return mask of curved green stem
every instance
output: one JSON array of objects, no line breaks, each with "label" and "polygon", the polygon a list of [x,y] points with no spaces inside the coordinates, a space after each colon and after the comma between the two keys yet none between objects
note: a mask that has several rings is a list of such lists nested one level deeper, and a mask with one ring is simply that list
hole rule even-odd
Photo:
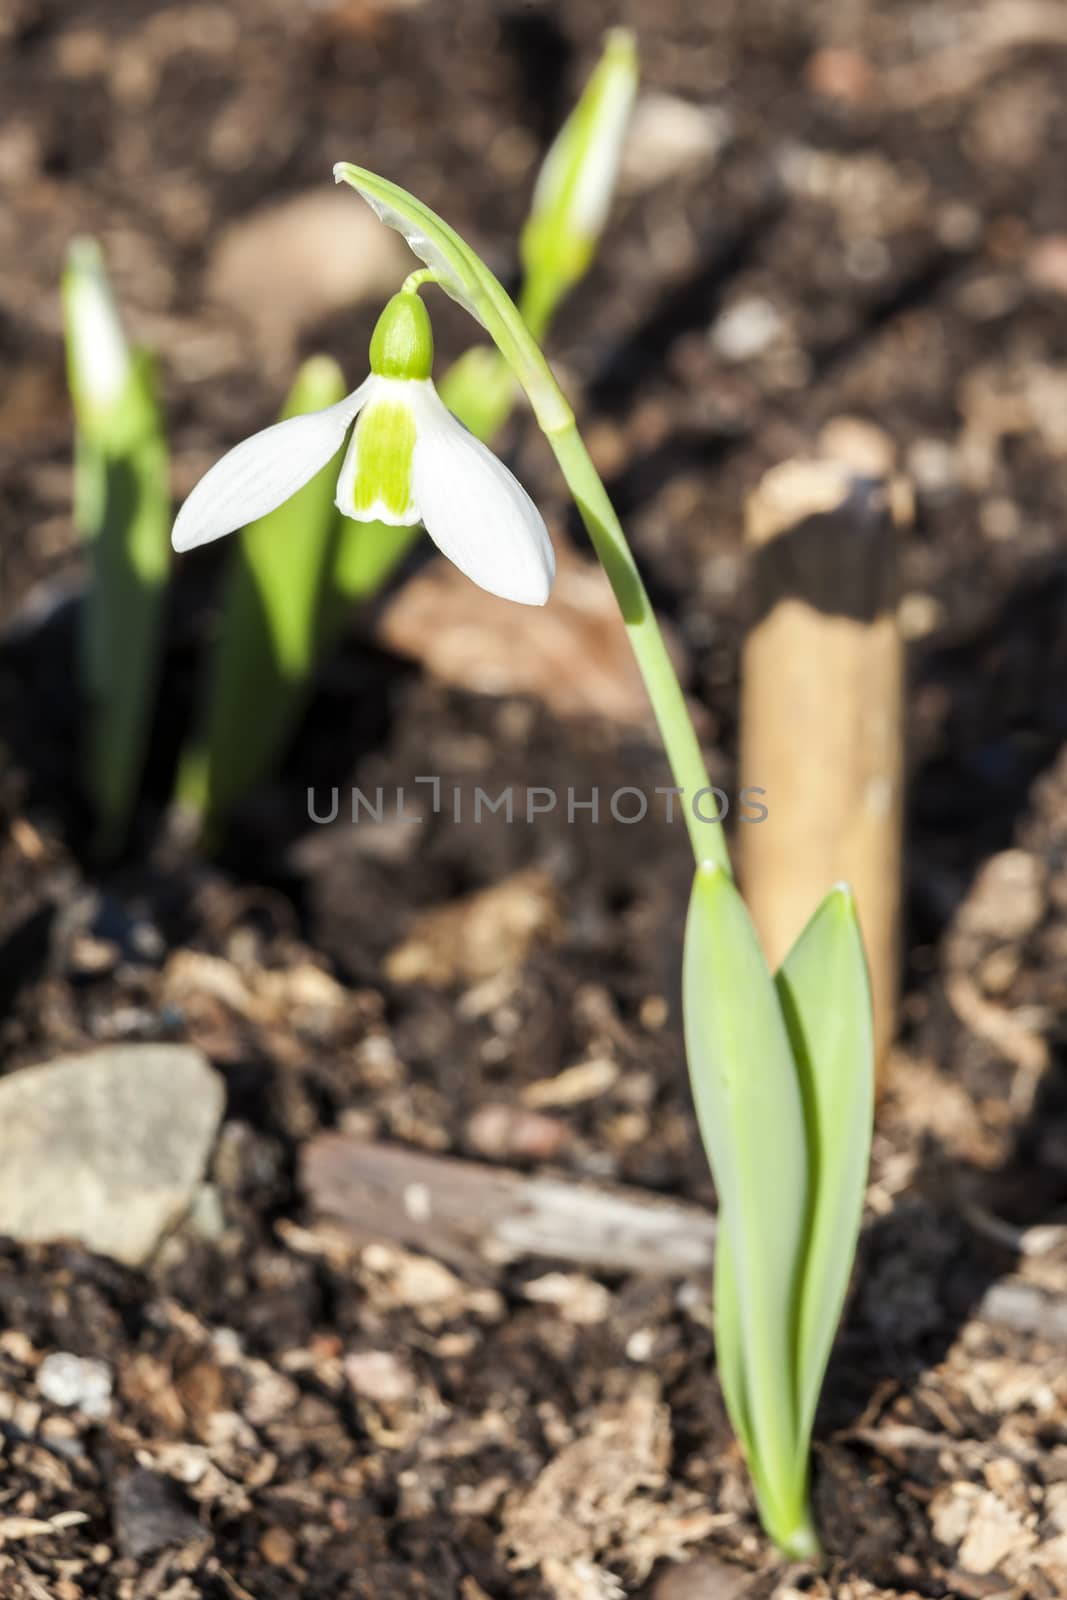
[{"label": "curved green stem", "polygon": [[438,281],[436,273],[431,268],[421,268],[415,270],[406,277],[402,285],[401,293],[410,293],[415,292],[425,284],[434,283]]},{"label": "curved green stem", "polygon": [[[684,698],[635,561],[609,497],[578,432],[571,409],[535,337],[503,286],[461,236],[420,200],[388,180],[351,163],[335,164],[334,177],[353,186],[384,222],[400,231],[415,254],[430,268],[433,280],[483,325],[527,395],[536,418],[553,449],[614,592],[651,701],[677,787],[681,790],[686,823],[697,866],[713,862],[730,871],[721,822],[703,820],[693,804],[702,789],[710,795],[711,784]],[[426,282],[418,270],[413,277]]]},{"label": "curved green stem", "polygon": [[596,552],[612,586],[654,712],[676,786],[681,790],[683,811],[697,866],[711,862],[731,870],[721,822],[703,820],[693,802],[700,792],[712,789],[707,769],[679,681],[629,544],[613,507],[574,422],[564,428],[546,433]]}]

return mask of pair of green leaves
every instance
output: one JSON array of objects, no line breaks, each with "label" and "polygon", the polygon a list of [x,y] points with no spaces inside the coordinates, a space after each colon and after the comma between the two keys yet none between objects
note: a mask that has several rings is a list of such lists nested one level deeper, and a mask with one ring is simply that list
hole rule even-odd
[{"label": "pair of green leaves", "polygon": [[81,615],[82,690],[87,702],[83,756],[85,780],[95,812],[97,849],[107,856],[122,845],[140,782],[155,699],[170,556],[171,509],[167,449],[154,368],[148,352],[126,343],[98,247],[88,238],[72,243],[63,282],[68,378],[75,411],[75,519],[87,549],[91,574]]},{"label": "pair of green leaves", "polygon": [[745,904],[727,871],[711,864],[697,870],[687,921],[683,984],[687,1053],[699,1123],[719,1195],[716,1271],[716,1342],[720,1379],[731,1420],[745,1450],[764,1525],[783,1551],[802,1559],[818,1550],[808,1504],[808,1467],[812,1427],[829,1354],[845,1298],[861,1217],[873,1116],[873,1046],[869,989],[861,935],[851,894],[843,885],[830,892],[797,940],[775,978],[771,977]]},{"label": "pair of green leaves", "polygon": [[[316,641],[336,539],[335,490],[341,452],[286,502],[240,532],[228,569],[222,626],[208,676],[200,730],[183,753],[178,780],[178,805],[210,827],[280,758],[303,704],[303,690],[314,666]],[[331,357],[314,356],[302,365],[279,420],[326,408],[344,398],[344,375]]]}]

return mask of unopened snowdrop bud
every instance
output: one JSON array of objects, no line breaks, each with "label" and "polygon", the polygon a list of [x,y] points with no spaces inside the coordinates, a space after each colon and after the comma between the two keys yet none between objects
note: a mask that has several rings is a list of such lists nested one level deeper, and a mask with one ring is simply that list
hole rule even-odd
[{"label": "unopened snowdrop bud", "polygon": [[432,328],[427,310],[418,293],[405,288],[390,299],[380,316],[370,342],[369,359],[372,374],[386,378],[429,379],[432,373],[434,350]]},{"label": "unopened snowdrop bud", "polygon": [[105,414],[121,400],[130,376],[132,361],[98,244],[89,238],[72,241],[63,280],[63,293],[69,380],[82,427]]},{"label": "unopened snowdrop bud", "polygon": [[562,294],[587,271],[598,238],[605,224],[615,188],[626,129],[637,87],[638,65],[634,37],[627,29],[610,30],[601,57],[579,101],[550,148],[537,180],[530,214],[522,235],[521,250],[526,276],[523,310],[535,336]]},{"label": "unopened snowdrop bud", "polygon": [[238,445],[201,480],[183,506],[173,531],[175,549],[191,549],[259,518],[296,492],[327,464],[352,429],[337,483],[336,505],[343,514],[357,521],[407,527],[422,521],[435,545],[469,577],[491,593],[526,604],[544,604],[556,570],[552,547],[542,518],[524,489],[491,451],[464,428],[440,400],[432,380],[433,342],[430,320],[415,286],[433,275],[420,270],[387,304],[371,337],[369,378],[336,406],[278,423]]}]

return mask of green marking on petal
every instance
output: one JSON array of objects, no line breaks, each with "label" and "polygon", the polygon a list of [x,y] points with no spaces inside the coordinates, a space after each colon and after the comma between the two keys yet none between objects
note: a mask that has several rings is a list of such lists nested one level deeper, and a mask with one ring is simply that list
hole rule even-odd
[{"label": "green marking on petal", "polygon": [[412,524],[419,520],[412,496],[411,479],[416,430],[409,408],[400,401],[383,398],[370,403],[356,422],[356,465],[352,513],[357,520],[394,519],[397,524]]}]

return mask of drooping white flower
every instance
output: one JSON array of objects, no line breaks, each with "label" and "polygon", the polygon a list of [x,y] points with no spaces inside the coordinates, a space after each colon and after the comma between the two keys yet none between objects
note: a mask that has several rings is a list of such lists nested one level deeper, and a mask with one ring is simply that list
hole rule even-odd
[{"label": "drooping white flower", "polygon": [[330,461],[353,429],[337,482],[336,507],[353,520],[407,526],[422,521],[435,545],[464,573],[488,592],[522,603],[540,605],[547,600],[556,568],[551,543],[537,507],[507,468],[446,409],[431,379],[433,344],[429,318],[418,294],[404,289],[385,306],[370,345],[371,374],[354,392],[332,407],[275,424],[236,446],[198,482],[177,516],[172,537],[176,551],[192,549],[254,521],[293,495]]}]

